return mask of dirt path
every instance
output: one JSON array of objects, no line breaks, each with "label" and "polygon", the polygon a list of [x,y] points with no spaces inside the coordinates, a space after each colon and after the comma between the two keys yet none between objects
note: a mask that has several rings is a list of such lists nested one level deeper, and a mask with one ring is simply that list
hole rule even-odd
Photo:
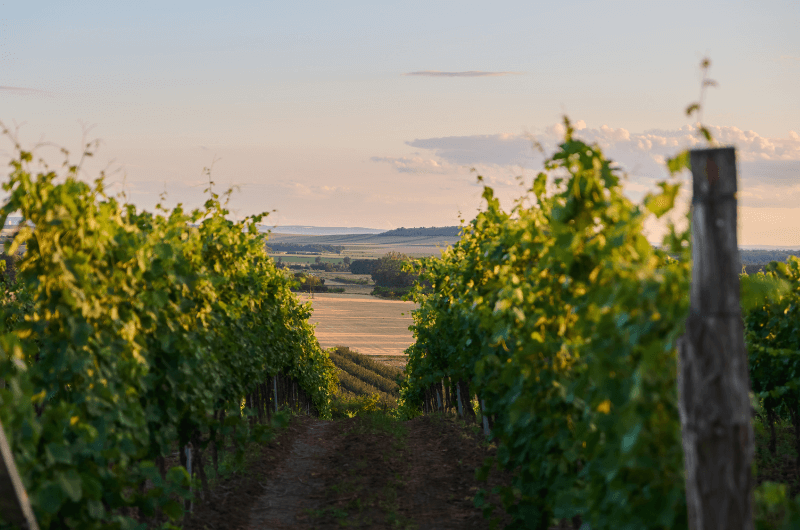
[{"label": "dirt path", "polygon": [[[490,489],[501,482],[507,483],[509,477],[495,473],[490,476],[489,483],[479,483],[475,478],[475,471],[491,452],[477,433],[458,424],[453,420],[435,416],[425,416],[406,422],[389,423],[369,422],[359,418],[338,422],[336,434],[341,449],[331,454],[325,478],[328,487],[325,508],[316,514],[316,525],[307,528],[331,529],[346,526],[354,528],[397,528],[423,530],[487,529],[491,525],[474,506],[473,499],[478,488]],[[509,522],[505,516],[500,516],[501,522]]]},{"label": "dirt path", "polygon": [[267,529],[294,528],[295,523],[308,519],[307,510],[316,508],[325,491],[325,483],[321,476],[321,467],[334,447],[329,440],[333,422],[316,421],[309,424],[303,435],[295,439],[291,452],[281,466],[262,486],[263,492],[250,509],[249,527],[256,529]]},{"label": "dirt path", "polygon": [[491,452],[479,435],[448,418],[422,417],[406,422],[396,422],[384,418],[325,421],[304,417],[295,417],[288,428],[275,440],[268,444],[242,475],[228,478],[215,488],[209,501],[196,508],[193,516],[184,527],[188,530],[335,529],[343,528],[436,530],[489,528],[489,523],[473,505],[473,498],[478,488],[489,488],[509,478],[492,474],[488,484],[475,481],[475,470]]}]

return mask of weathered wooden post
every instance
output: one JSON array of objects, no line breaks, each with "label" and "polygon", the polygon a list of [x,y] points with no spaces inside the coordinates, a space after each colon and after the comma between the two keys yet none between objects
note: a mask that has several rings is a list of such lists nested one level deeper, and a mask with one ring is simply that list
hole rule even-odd
[{"label": "weathered wooden post", "polygon": [[679,367],[678,376],[679,404],[686,474],[686,490],[690,530],[753,530],[751,464],[754,454],[754,443],[749,396],[750,385],[740,303],[739,258],[737,242],[737,181],[735,151],[732,147],[690,151],[693,182],[692,220],[692,277],[690,293],[690,313],[686,323],[686,331],[679,344]]},{"label": "weathered wooden post", "polygon": [[1,422],[0,425],[0,513],[6,522],[13,524],[24,530],[35,530],[39,528],[29,502],[28,497],[17,471],[8,441],[6,437]]}]

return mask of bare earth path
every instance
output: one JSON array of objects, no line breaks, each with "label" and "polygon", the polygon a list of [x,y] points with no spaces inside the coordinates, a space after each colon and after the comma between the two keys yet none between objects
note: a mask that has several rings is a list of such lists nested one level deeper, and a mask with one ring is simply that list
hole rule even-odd
[{"label": "bare earth path", "polygon": [[450,419],[428,416],[404,422],[358,418],[336,421],[324,421],[306,417],[294,417],[289,426],[252,461],[244,474],[228,478],[214,488],[210,500],[199,505],[184,527],[189,530],[290,529],[296,530],[353,528],[366,529],[400,528],[422,530],[489,529],[489,523],[473,505],[473,498],[478,488],[490,489],[500,483],[507,483],[508,477],[493,472],[488,484],[475,481],[475,470],[492,451],[481,440],[480,435]]},{"label": "bare earth path", "polygon": [[314,509],[324,494],[325,483],[321,478],[321,468],[334,446],[328,441],[333,422],[315,421],[309,424],[303,435],[296,439],[290,453],[279,469],[262,485],[263,493],[250,508],[249,528],[268,529],[293,528],[297,522],[307,519],[309,515],[303,510]]}]

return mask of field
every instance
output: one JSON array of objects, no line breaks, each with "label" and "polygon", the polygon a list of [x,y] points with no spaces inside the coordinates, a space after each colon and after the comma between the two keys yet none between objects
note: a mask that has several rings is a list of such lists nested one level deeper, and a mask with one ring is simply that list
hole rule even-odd
[{"label": "field", "polygon": [[341,257],[334,257],[322,255],[302,255],[275,253],[268,254],[276,261],[280,258],[281,261],[288,263],[315,263],[317,258],[320,258],[321,262],[338,264],[342,262],[343,258]]},{"label": "field", "polygon": [[[314,295],[312,302],[314,310],[310,321],[317,324],[316,337],[323,348],[338,346],[347,346],[363,354],[388,359],[395,366],[398,361],[405,365],[403,352],[413,341],[413,337],[408,328],[412,323],[411,312],[417,306],[412,302],[384,300],[372,297],[354,295],[318,294]],[[308,294],[298,294],[302,302],[311,300]]]},{"label": "field", "polygon": [[284,243],[305,244],[319,244],[340,245],[345,247],[341,255],[353,258],[375,258],[380,257],[390,251],[400,252],[414,257],[429,256],[439,256],[442,249],[457,241],[458,237],[426,236],[378,236],[370,234],[315,236],[288,234],[274,234],[269,235],[269,241]]}]

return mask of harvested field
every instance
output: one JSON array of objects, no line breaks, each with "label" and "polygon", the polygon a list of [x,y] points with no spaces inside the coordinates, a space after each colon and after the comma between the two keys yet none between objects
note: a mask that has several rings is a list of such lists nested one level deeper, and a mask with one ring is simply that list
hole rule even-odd
[{"label": "harvested field", "polygon": [[[347,346],[365,355],[394,356],[402,356],[404,351],[413,341],[412,333],[407,328],[412,324],[411,311],[416,308],[416,304],[412,302],[385,300],[372,297],[316,293],[312,302],[314,310],[310,321],[317,324],[316,337],[323,348],[338,346]],[[303,302],[311,300],[308,294],[298,294]]]}]

